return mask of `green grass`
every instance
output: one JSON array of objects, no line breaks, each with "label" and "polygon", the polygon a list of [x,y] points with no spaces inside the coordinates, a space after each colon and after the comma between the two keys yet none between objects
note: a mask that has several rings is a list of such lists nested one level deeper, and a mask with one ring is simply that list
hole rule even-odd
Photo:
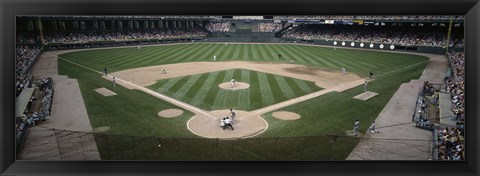
[{"label": "green grass", "polygon": [[353,130],[353,124],[356,119],[360,120],[361,124],[360,132],[364,132],[369,127],[371,122],[375,119],[399,87],[401,82],[408,82],[413,78],[418,78],[421,74],[426,63],[424,63],[403,70],[391,73],[387,75],[377,77],[375,81],[369,83],[368,86],[369,91],[378,92],[378,95],[365,101],[353,99],[354,96],[363,93],[363,85],[341,92],[333,92],[302,102],[277,110],[290,111],[295,112],[301,115],[301,119],[294,121],[283,121],[272,117],[271,113],[264,114],[263,116],[267,121],[269,125],[269,129],[259,137],[276,137],[281,136],[285,137],[300,136],[327,135],[331,134],[344,135],[346,130]]},{"label": "green grass", "polygon": [[[250,111],[291,99],[310,93],[321,90],[321,88],[317,87],[314,82],[300,80],[292,78],[275,75],[243,69],[232,69],[220,71],[174,78],[157,81],[154,85],[148,86],[151,89],[205,110],[214,110],[227,109],[233,107],[240,110]],[[222,83],[229,82],[232,77],[227,75],[233,75],[237,82],[242,82],[249,83],[250,87],[247,89],[233,91],[231,90],[221,89],[218,85]],[[303,90],[300,86],[304,86]],[[259,81],[261,79],[264,81]]]},{"label": "green grass", "polygon": [[[148,66],[185,62],[212,61],[213,55],[217,55],[217,61],[229,61],[238,60],[264,62],[280,62],[285,63],[292,59],[298,64],[324,68],[325,69],[339,70],[342,66],[346,68],[348,72],[355,73],[363,77],[368,76],[368,72],[373,71],[375,75],[405,67],[414,63],[424,61],[426,57],[414,55],[381,52],[366,50],[361,50],[343,49],[339,48],[335,51],[330,48],[324,48],[315,46],[285,45],[258,44],[254,45],[236,44],[230,44],[226,46],[224,44],[202,43],[200,44],[186,44],[159,46],[147,46],[140,49],[135,48],[119,48],[81,51],[62,54],[61,57],[99,71],[103,72],[103,68],[107,65],[109,72]],[[282,58],[278,58],[278,54],[282,54]]]},{"label": "green grass", "polygon": [[[144,136],[161,136],[190,137],[195,136],[189,132],[185,125],[187,121],[194,113],[184,110],[184,113],[178,118],[166,119],[158,117],[157,113],[162,110],[172,108],[183,109],[138,90],[130,90],[120,86],[113,87],[111,82],[100,77],[101,75],[81,67],[79,67],[63,60],[59,59],[59,74],[66,74],[71,78],[77,79],[80,87],[90,121],[93,128],[108,126],[112,128],[106,133],[113,134],[133,135]],[[104,87],[118,94],[114,96],[106,97],[94,91],[95,89]]]},{"label": "green grass", "polygon": [[[333,92],[281,109],[298,113],[303,117],[298,121],[283,121],[272,118],[270,112],[263,115],[270,127],[262,134],[253,139],[224,141],[212,141],[199,138],[187,130],[186,122],[194,115],[186,110],[181,117],[169,119],[158,118],[157,112],[169,108],[181,108],[137,90],[130,90],[119,86],[112,88],[111,82],[102,78],[99,74],[59,59],[59,73],[78,80],[92,127],[110,126],[108,133],[121,136],[111,136],[109,141],[97,135],[97,144],[103,159],[148,159],[183,160],[212,158],[220,160],[259,160],[263,159],[290,160],[318,159],[323,160],[343,160],[358,142],[357,138],[340,138],[329,144],[331,138],[327,135],[343,135],[345,131],[351,130],[353,121],[358,118],[362,122],[361,131],[365,131],[369,124],[380,112],[401,84],[419,78],[424,68],[427,57],[405,54],[380,52],[369,50],[334,49],[311,46],[290,45],[248,44],[223,44],[201,43],[143,47],[139,49],[135,48],[121,48],[81,51],[62,54],[60,57],[101,72],[106,65],[111,72],[134,68],[182,62],[211,61],[213,55],[217,55],[217,61],[245,61],[285,63],[292,59],[298,64],[337,71],[343,66],[350,72],[365,78],[370,71],[379,75],[374,82],[369,83],[369,89],[380,94],[364,102],[351,98],[364,90],[361,86],[342,92]],[[207,110],[223,109],[235,106],[240,109],[250,110],[296,97],[319,89],[310,82],[247,70],[236,69],[162,80],[150,88]],[[218,83],[228,81],[234,75],[237,81],[249,82],[251,86],[250,90],[229,92],[217,88]],[[101,87],[109,88],[119,95],[110,97],[104,97],[93,90]],[[167,144],[159,152],[158,143]],[[278,54],[282,54],[282,58],[278,58]]]}]

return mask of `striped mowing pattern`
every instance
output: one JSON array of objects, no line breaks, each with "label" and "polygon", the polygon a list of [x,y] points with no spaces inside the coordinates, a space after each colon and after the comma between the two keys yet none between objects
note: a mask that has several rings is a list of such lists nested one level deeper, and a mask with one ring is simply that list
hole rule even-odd
[{"label": "striped mowing pattern", "polygon": [[[210,110],[225,109],[233,107],[243,110],[252,110],[257,109],[320,90],[322,88],[315,86],[313,82],[305,81],[292,78],[275,75],[243,69],[232,69],[183,77],[157,81],[157,83],[147,87],[153,90],[165,94],[202,109]],[[233,77],[238,82],[250,83],[250,88],[241,90],[227,90],[219,88],[218,85],[222,83],[229,82]]]},{"label": "striped mowing pattern", "polygon": [[[211,61],[214,55],[217,56],[217,61],[238,61],[281,62],[285,63],[292,59],[297,64],[319,67],[326,69],[339,70],[342,66],[346,68],[348,72],[358,73],[361,76],[367,76],[370,71],[379,74],[411,65],[420,62],[425,61],[426,57],[413,55],[372,51],[345,49],[339,48],[335,51],[331,48],[326,48],[314,46],[293,45],[283,44],[231,44],[227,45],[214,43],[197,43],[193,44],[186,44],[155,46],[145,46],[140,49],[134,48],[121,48],[83,51],[67,53],[60,56],[61,57],[102,72],[106,65],[110,72],[133,68],[183,62]],[[277,55],[282,54],[281,58]]]}]

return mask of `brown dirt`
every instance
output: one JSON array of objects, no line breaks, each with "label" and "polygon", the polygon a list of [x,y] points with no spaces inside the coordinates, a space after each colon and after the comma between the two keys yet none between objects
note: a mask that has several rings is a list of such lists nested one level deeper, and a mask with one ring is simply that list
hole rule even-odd
[{"label": "brown dirt", "polygon": [[[228,62],[195,62],[171,64],[166,65],[145,67],[125,70],[117,72],[111,73],[111,75],[140,86],[146,86],[154,84],[158,80],[167,79],[177,77],[186,76],[224,70],[231,69],[245,69],[278,75],[300,79],[315,82],[317,86],[324,88],[330,88],[345,84],[361,79],[362,78],[354,74],[346,73],[348,74],[342,74],[340,70],[336,71],[326,70],[318,68],[312,68],[294,64],[282,63],[264,63],[241,61],[230,61]],[[161,68],[168,70],[167,74],[161,74]]]},{"label": "brown dirt", "polygon": [[266,130],[268,126],[267,122],[258,116],[250,117],[245,117],[249,113],[245,111],[235,110],[236,115],[235,122],[233,125],[234,130],[227,128],[224,130],[220,127],[221,119],[226,116],[230,116],[229,109],[223,110],[218,110],[207,112],[213,116],[199,115],[198,114],[187,122],[187,126],[190,131],[197,135],[208,138],[232,139],[237,138],[243,138],[250,137],[254,135],[258,134]]},{"label": "brown dirt", "polygon": [[219,84],[219,87],[223,89],[232,90],[236,90],[247,89],[251,86],[247,83],[241,82],[236,82],[234,86],[232,88],[231,83],[232,82],[227,82]]},{"label": "brown dirt", "polygon": [[177,109],[167,109],[160,111],[158,114],[159,117],[166,118],[171,118],[181,116],[179,115],[183,114],[183,110]]},{"label": "brown dirt", "polygon": [[273,112],[272,115],[275,118],[282,120],[297,120],[301,118],[302,117],[298,114],[293,112],[285,111],[275,111],[277,112]]}]

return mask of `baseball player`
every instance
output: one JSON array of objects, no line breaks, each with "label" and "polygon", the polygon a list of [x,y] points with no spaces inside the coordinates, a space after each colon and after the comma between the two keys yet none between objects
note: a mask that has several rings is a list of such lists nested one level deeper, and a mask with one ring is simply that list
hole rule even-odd
[{"label": "baseball player", "polygon": [[224,131],[227,126],[231,127],[232,130],[234,130],[233,125],[232,127],[231,120],[228,118],[230,117],[225,117],[224,123],[225,123],[224,127],[223,128]]},{"label": "baseball player", "polygon": [[107,76],[107,67],[105,65],[104,72],[104,76]]},{"label": "baseball player", "polygon": [[216,60],[216,56],[214,54],[213,58],[213,62],[217,61]]},{"label": "baseball player", "polygon": [[162,70],[162,74],[166,74],[166,71],[163,67]]},{"label": "baseball player", "polygon": [[371,71],[369,74],[369,79],[373,79],[374,77],[374,75]]},{"label": "baseball player", "polygon": [[235,122],[236,113],[232,110],[235,108],[235,107],[231,109],[230,108],[231,120],[232,124],[236,123]]},{"label": "baseball player", "polygon": [[220,127],[224,129],[225,125],[225,119],[227,118],[223,118],[221,121]]},{"label": "baseball player", "polygon": [[375,121],[373,121],[370,127],[369,126],[369,130],[372,132],[370,133],[376,133],[375,128]]},{"label": "baseball player", "polygon": [[367,92],[367,89],[368,83],[365,79],[364,86],[364,92]]},{"label": "baseball player", "polygon": [[231,83],[231,87],[232,89],[235,85],[235,79],[232,78]]},{"label": "baseball player", "polygon": [[114,76],[112,80],[113,84],[114,89],[116,86],[116,78]]},{"label": "baseball player", "polygon": [[357,119],[354,124],[354,131],[353,129],[354,133],[354,136],[357,136],[359,131],[359,127],[360,123],[358,119]]},{"label": "baseball player", "polygon": [[290,60],[289,62],[290,64],[294,64],[295,63],[294,60]]},{"label": "baseball player", "polygon": [[346,74],[346,70],[344,66],[343,68],[342,66],[341,71],[343,74]]}]

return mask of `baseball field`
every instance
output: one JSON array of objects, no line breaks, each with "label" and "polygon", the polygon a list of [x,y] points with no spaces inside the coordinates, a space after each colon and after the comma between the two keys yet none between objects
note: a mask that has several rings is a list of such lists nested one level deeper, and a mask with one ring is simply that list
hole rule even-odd
[{"label": "baseball field", "polygon": [[[71,52],[58,56],[58,70],[60,75],[65,75],[78,81],[88,114],[93,129],[103,129],[97,139],[97,146],[103,159],[218,160],[343,160],[351,151],[358,141],[357,137],[339,139],[333,148],[332,141],[327,136],[349,136],[353,127],[353,122],[357,119],[363,122],[359,132],[364,133],[370,124],[379,114],[401,84],[420,77],[429,58],[423,56],[367,50],[347,49],[290,44],[204,43],[185,43],[168,45],[99,49]],[[235,130],[220,128],[220,119],[228,115],[231,107],[237,112]],[[368,82],[368,92],[365,92],[364,81]],[[376,77],[369,79],[369,72],[373,72]],[[104,76],[104,67],[108,69],[108,75]],[[341,67],[346,68],[346,73],[341,73]],[[104,92],[94,90],[104,87]],[[110,135],[110,140],[105,140],[105,135]],[[115,86],[112,80],[112,76],[116,77]],[[231,84],[231,79],[235,79],[235,85]],[[360,95],[365,98],[353,98]],[[216,55],[216,62],[212,60]]]}]

